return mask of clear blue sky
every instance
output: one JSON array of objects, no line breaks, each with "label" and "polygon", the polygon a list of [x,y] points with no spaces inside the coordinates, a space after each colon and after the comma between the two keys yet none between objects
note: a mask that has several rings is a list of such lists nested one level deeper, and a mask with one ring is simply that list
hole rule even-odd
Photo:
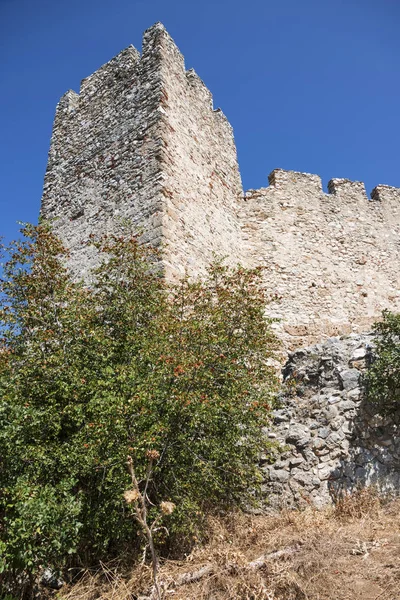
[{"label": "clear blue sky", "polygon": [[368,192],[380,182],[400,187],[400,0],[62,0],[0,0],[0,178],[1,234],[9,238],[17,234],[16,220],[36,222],[55,107],[61,95],[68,89],[79,90],[80,81],[130,43],[140,49],[142,32],[156,21],[162,21],[185,56],[187,68],[194,67],[214,94],[214,105],[222,108],[234,127],[242,175],[245,188],[265,186],[269,172],[277,167],[321,174],[325,188],[332,176],[365,181]]}]

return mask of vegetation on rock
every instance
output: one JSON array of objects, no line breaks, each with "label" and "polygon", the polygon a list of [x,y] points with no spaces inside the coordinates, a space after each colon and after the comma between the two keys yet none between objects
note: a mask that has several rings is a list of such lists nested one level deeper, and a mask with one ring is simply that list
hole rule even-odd
[{"label": "vegetation on rock", "polygon": [[376,323],[374,327],[375,331],[378,335],[376,345],[374,352],[374,359],[366,375],[366,384],[367,396],[369,401],[381,415],[399,418],[400,404],[400,314],[396,314],[389,311],[384,311],[382,320]]}]

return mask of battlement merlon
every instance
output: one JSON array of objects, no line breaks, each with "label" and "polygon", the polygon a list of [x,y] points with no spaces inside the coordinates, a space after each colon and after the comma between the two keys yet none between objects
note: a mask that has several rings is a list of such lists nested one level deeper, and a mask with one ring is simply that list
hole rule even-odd
[{"label": "battlement merlon", "polygon": [[180,65],[181,70],[185,72],[185,60],[183,55],[172,37],[161,22],[157,22],[144,32],[142,42],[142,52],[144,54],[148,46],[157,46],[157,44],[161,44],[165,50],[167,47],[172,58],[173,57],[177,65]]},{"label": "battlement merlon", "polygon": [[166,71],[172,71],[183,75],[185,72],[185,62],[182,54],[172,38],[161,23],[158,22],[144,32],[142,42],[142,54],[140,62],[140,67],[142,72],[146,71],[150,77],[154,70],[161,71],[157,74],[165,77]]},{"label": "battlement merlon", "polygon": [[275,169],[269,174],[268,179],[270,186],[277,188],[293,187],[297,189],[301,189],[309,191],[318,192],[322,193],[322,183],[321,178],[317,175],[306,173],[292,171],[288,171],[283,169]]},{"label": "battlement merlon", "polygon": [[371,195],[371,199],[396,206],[397,205],[399,211],[400,209],[400,188],[393,187],[388,185],[381,184],[377,186],[372,190]]},{"label": "battlement merlon", "polygon": [[56,107],[48,158],[44,188],[44,193],[50,184],[51,177],[49,177],[49,173],[52,169],[53,165],[59,161],[61,156],[64,156],[68,151],[67,147],[68,145],[67,141],[75,115],[79,108],[79,94],[72,90],[68,90],[60,99]]},{"label": "battlement merlon", "polygon": [[352,181],[347,179],[341,178],[332,178],[328,183],[328,192],[347,202],[362,201],[367,201],[368,199],[364,183],[357,181]]}]

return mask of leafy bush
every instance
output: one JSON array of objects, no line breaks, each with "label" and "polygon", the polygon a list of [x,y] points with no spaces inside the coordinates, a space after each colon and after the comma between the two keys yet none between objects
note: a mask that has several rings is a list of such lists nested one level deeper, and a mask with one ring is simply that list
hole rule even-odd
[{"label": "leafy bush", "polygon": [[366,381],[367,397],[370,403],[375,407],[376,411],[385,416],[394,416],[399,413],[400,407],[400,314],[395,314],[388,311],[384,311],[382,321],[375,324],[374,329],[378,336],[374,359],[366,375]]},{"label": "leafy bush", "polygon": [[165,517],[172,540],[184,534],[192,536],[206,510],[248,503],[259,481],[256,457],[264,444],[260,427],[267,421],[277,382],[269,361],[277,344],[264,313],[266,300],[261,284],[261,270],[229,269],[216,261],[202,282],[185,279],[168,287],[157,269],[154,251],[138,244],[136,237],[109,237],[96,245],[106,256],[91,286],[72,281],[64,265],[68,253],[46,224],[23,228],[24,239],[9,246],[1,284],[0,411],[0,535],[0,569],[4,579],[23,573],[34,574],[43,566],[58,569],[78,561],[80,565],[116,555],[137,544],[137,526],[122,497],[130,482],[125,459],[131,455],[138,480],[145,478],[148,451],[159,453],[146,494],[154,507],[165,501],[176,504],[173,514]]}]

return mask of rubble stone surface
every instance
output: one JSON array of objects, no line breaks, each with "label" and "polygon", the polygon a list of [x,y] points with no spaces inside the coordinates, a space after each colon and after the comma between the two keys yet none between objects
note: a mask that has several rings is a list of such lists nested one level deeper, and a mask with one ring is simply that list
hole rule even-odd
[{"label": "rubble stone surface", "polygon": [[285,391],[273,416],[273,427],[264,429],[266,436],[278,444],[273,464],[266,452],[260,463],[264,474],[263,490],[269,508],[291,508],[309,505],[321,507],[332,502],[345,491],[353,491],[358,488],[373,485],[383,494],[395,494],[400,488],[400,440],[399,431],[400,415],[395,416],[393,420],[377,415],[365,398],[363,386],[363,374],[372,358],[375,338],[373,334],[353,334],[345,338],[333,337],[323,343],[291,352],[283,371]]}]

